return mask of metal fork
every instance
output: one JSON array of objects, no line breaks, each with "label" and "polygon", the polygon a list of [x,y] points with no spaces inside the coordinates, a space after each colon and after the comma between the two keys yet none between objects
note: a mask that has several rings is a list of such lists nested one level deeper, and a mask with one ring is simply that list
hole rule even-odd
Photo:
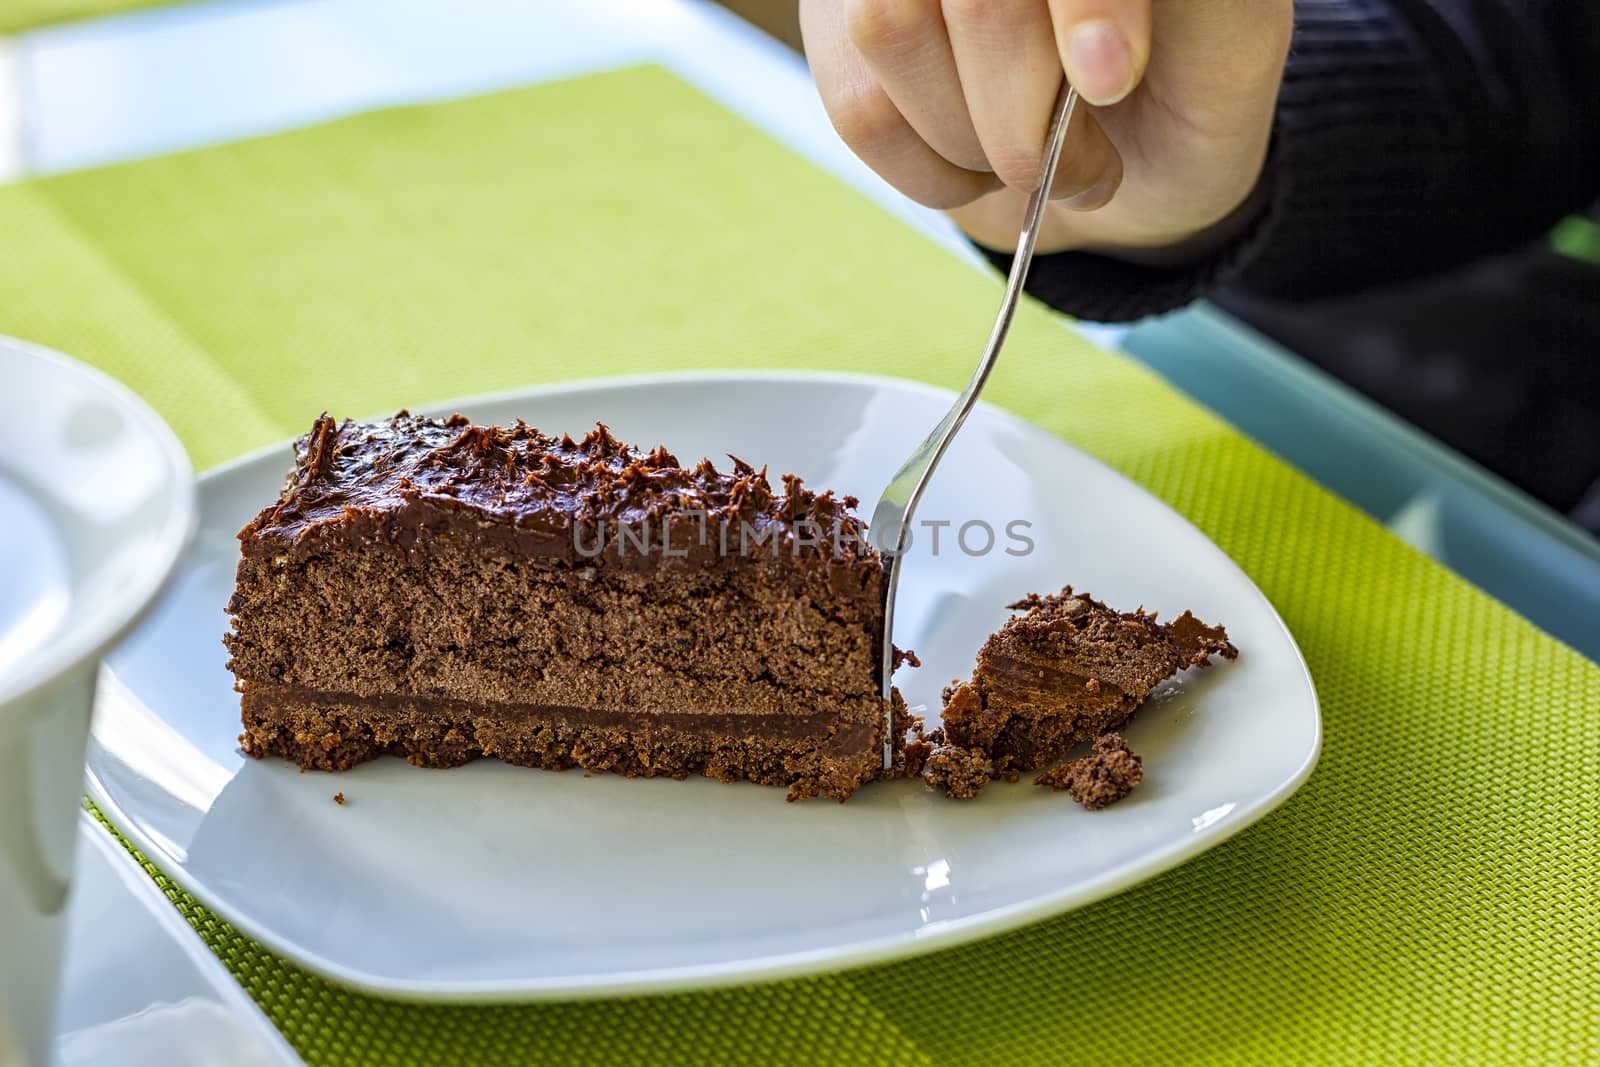
[{"label": "metal fork", "polygon": [[894,664],[893,625],[898,580],[907,544],[906,530],[931,475],[978,398],[1006,339],[1030,267],[1043,210],[1078,99],[1076,89],[1064,84],[1057,100],[1041,163],[1039,185],[1030,195],[999,313],[981,358],[961,396],[890,481],[876,505],[871,524],[873,542],[889,562],[885,600],[881,676],[886,723],[883,753],[883,770],[892,769],[894,716],[891,699]]}]

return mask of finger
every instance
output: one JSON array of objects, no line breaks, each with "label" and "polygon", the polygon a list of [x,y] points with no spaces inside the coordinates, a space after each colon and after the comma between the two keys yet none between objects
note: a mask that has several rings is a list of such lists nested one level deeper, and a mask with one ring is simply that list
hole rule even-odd
[{"label": "finger", "polygon": [[959,167],[975,171],[990,170],[962,93],[962,86],[937,0],[845,0],[847,35],[899,112],[933,150]]},{"label": "finger", "polygon": [[946,209],[970,202],[998,185],[995,175],[960,168],[929,147],[898,110],[847,36],[841,0],[814,0],[801,6],[801,21],[807,56],[828,117],[843,140],[868,166],[905,195],[927,206]]},{"label": "finger", "polygon": [[1124,167],[1122,157],[1090,110],[1081,106],[1072,117],[1052,188],[1051,199],[1060,206],[1075,211],[1093,211],[1105,206],[1113,199],[1122,182]]},{"label": "finger", "polygon": [[[942,0],[945,21],[967,105],[985,155],[998,177],[1009,187],[1029,193],[1036,187],[1047,128],[1063,78],[1046,8],[1036,0]],[[1075,115],[1050,194],[1053,198],[1074,197],[1120,177],[1121,169],[1115,151],[1085,106]],[[1108,199],[1110,190],[1099,189]]]},{"label": "finger", "polygon": [[1058,55],[1068,77],[1084,99],[1097,106],[1110,106],[1124,99],[1141,82],[1151,53],[1151,0],[1049,0],[1049,13]]},{"label": "finger", "polygon": [[[999,251],[1014,252],[1019,237],[1020,225],[1026,204],[1027,196],[1014,189],[1003,188],[947,213],[960,229],[979,244]],[[1082,243],[1084,214],[1064,209],[1058,202],[1046,206],[1035,248],[1040,255],[1076,248]]]}]

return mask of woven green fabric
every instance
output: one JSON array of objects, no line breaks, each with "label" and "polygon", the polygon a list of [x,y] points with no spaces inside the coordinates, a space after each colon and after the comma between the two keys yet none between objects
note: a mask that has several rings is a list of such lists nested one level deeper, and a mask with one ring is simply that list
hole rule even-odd
[{"label": "woven green fabric", "polygon": [[[1176,506],[1233,555],[1275,603],[1304,648],[1323,698],[1326,746],[1316,775],[1284,808],[1223,846],[1115,899],[977,945],[843,975],[714,993],[567,1005],[435,1008],[390,1004],[336,989],[263,951],[166,885],[175,902],[310,1063],[327,1065],[608,1062],[975,1063],[1592,1063],[1600,1060],[1600,669],[1411,549],[1129,361],[1076,339],[1045,309],[1024,308],[987,396],[1103,458]],[[0,328],[90,359],[135,386],[174,424],[202,467],[302,430],[319,410],[358,415],[540,381],[657,368],[814,366],[882,371],[954,386],[963,381],[988,327],[999,287],[659,70],[641,69],[438,106],[373,114],[287,135],[0,189]]]}]

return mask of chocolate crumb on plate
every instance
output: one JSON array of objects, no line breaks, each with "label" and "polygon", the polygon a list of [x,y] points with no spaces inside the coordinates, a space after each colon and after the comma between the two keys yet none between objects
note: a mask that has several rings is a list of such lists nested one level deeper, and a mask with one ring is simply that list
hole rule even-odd
[{"label": "chocolate crumb on plate", "polygon": [[902,751],[903,773],[905,777],[919,777],[928,758],[935,748],[935,743],[925,738],[915,738],[906,742]]},{"label": "chocolate crumb on plate", "polygon": [[1118,733],[1108,733],[1095,740],[1091,755],[1046,770],[1033,779],[1034,783],[1058,791],[1065,789],[1071,797],[1089,811],[1099,810],[1125,797],[1143,781],[1142,760]]},{"label": "chocolate crumb on plate", "polygon": [[979,750],[948,744],[934,746],[925,758],[919,775],[928,787],[941,790],[954,799],[971,799],[978,795],[994,774],[990,757]]},{"label": "chocolate crumb on plate", "polygon": [[336,804],[343,806],[346,804],[346,799],[342,791],[334,794],[333,798]]}]

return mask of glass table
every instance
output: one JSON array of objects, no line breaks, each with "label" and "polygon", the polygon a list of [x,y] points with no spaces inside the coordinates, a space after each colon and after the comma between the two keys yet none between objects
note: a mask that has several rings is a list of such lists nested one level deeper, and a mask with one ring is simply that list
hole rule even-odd
[{"label": "glass table", "polygon": [[[801,57],[708,0],[591,0],[563,5],[471,0],[444,5],[420,0],[214,0],[53,27],[0,41],[0,180],[57,173],[297,127],[376,107],[447,99],[645,62],[661,64],[979,269],[987,269],[943,216],[908,202],[858,162],[832,133]],[[1414,545],[1595,660],[1600,652],[1600,543],[1556,514],[1215,308],[1203,305],[1127,328],[1075,327],[1139,360],[1268,448]]]}]

